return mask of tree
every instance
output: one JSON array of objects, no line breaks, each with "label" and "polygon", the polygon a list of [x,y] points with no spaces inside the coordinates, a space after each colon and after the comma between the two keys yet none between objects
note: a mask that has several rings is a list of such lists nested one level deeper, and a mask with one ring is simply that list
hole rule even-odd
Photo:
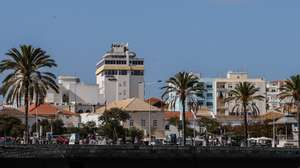
[{"label": "tree", "polygon": [[24,129],[25,131],[25,126],[20,119],[12,116],[6,115],[1,115],[0,118],[0,136],[7,136],[18,137],[22,137],[23,133]]},{"label": "tree", "polygon": [[211,119],[206,117],[201,117],[198,121],[198,125],[203,126],[206,128],[207,132],[209,132],[215,134],[219,133],[219,129],[220,125],[215,119]]},{"label": "tree", "polygon": [[56,135],[63,134],[65,131],[64,124],[62,120],[61,119],[57,119],[55,120],[50,123],[52,127],[53,133],[54,134],[58,134]]},{"label": "tree", "polygon": [[95,133],[96,127],[96,123],[93,121],[88,121],[85,125],[84,123],[84,128],[86,128],[87,132],[87,133],[92,134],[90,133]]},{"label": "tree", "polygon": [[255,100],[262,101],[264,98],[264,96],[256,94],[259,90],[259,88],[256,88],[254,84],[247,82],[240,82],[234,89],[229,91],[228,95],[229,95],[225,100],[225,102],[229,102],[234,101],[235,105],[233,109],[233,110],[240,105],[242,106],[242,113],[244,116],[244,138],[246,146],[247,148],[248,144],[248,140],[247,142],[248,134],[248,126],[247,119],[248,109],[254,109],[251,111],[256,113],[254,114],[257,114],[256,106],[254,102]]},{"label": "tree", "polygon": [[[269,122],[265,122],[252,125],[249,125],[248,128],[250,133],[252,137],[267,137],[272,138],[272,132],[273,126],[270,124],[268,124],[273,121],[271,121]],[[225,129],[228,134],[232,133],[236,136],[243,136],[244,130],[243,126],[224,126]],[[277,128],[278,132],[281,128],[285,128],[281,126],[277,126]],[[285,132],[285,129],[284,130]]]},{"label": "tree", "polygon": [[174,77],[170,77],[165,83],[165,85],[160,89],[164,90],[163,94],[162,95],[162,99],[167,102],[172,106],[176,106],[175,105],[179,100],[182,106],[182,116],[183,136],[183,145],[185,145],[186,141],[186,131],[185,114],[186,104],[197,101],[199,97],[202,97],[202,94],[204,90],[203,84],[199,82],[199,78],[193,74],[192,73],[184,72],[180,72],[174,75]]},{"label": "tree", "polygon": [[144,134],[143,131],[138,129],[134,127],[130,127],[132,128],[126,129],[126,135],[130,137],[132,141],[133,144],[135,140],[137,138],[138,141],[140,142],[140,141],[143,137]]},{"label": "tree", "polygon": [[[281,99],[283,99],[290,98],[293,105],[297,107],[298,119],[298,128],[299,130],[300,118],[300,76],[298,73],[297,75],[291,76],[290,79],[287,79],[282,87],[280,87],[280,89],[281,93],[277,96]],[[300,147],[300,138],[298,138],[298,147]],[[298,131],[298,137],[300,137],[300,131]]]},{"label": "tree", "polygon": [[[182,126],[180,122],[179,117],[175,116],[174,117],[170,117],[168,120],[169,124],[175,126],[179,129],[182,129]],[[188,125],[190,124],[188,120],[185,120],[185,124]]]},{"label": "tree", "polygon": [[0,73],[3,73],[5,71],[9,71],[9,74],[3,79],[2,84],[2,92],[8,104],[13,104],[15,101],[18,107],[19,105],[20,107],[22,99],[24,99],[25,113],[25,129],[26,127],[25,136],[25,143],[29,142],[28,113],[29,103],[35,101],[38,105],[42,99],[45,97],[48,89],[50,88],[58,93],[58,86],[55,81],[56,77],[53,73],[41,71],[47,68],[56,67],[57,65],[54,60],[50,58],[50,56],[46,54],[46,52],[39,48],[34,48],[30,45],[21,45],[19,49],[13,48],[9,50],[6,54],[7,58],[0,62]]},{"label": "tree", "polygon": [[118,138],[123,137],[124,139],[125,135],[125,131],[122,125],[121,126],[121,122],[126,122],[130,117],[129,113],[118,108],[111,108],[110,110],[106,110],[103,114],[103,115],[99,117],[99,121],[101,122],[101,126],[99,132],[101,134],[113,140],[113,142],[116,142]]}]

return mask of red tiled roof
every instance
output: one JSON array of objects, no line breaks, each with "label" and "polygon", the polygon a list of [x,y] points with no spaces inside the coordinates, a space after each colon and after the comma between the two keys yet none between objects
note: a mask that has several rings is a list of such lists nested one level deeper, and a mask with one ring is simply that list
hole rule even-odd
[{"label": "red tiled roof", "polygon": [[[19,109],[8,107],[4,107],[4,108],[0,110],[0,115],[4,115],[15,116],[24,116],[24,112],[20,111]],[[33,117],[33,116],[29,114],[28,117]]]},{"label": "red tiled roof", "polygon": [[[34,115],[40,115],[53,116],[58,114],[56,113],[61,113],[65,115],[76,115],[76,113],[65,110],[60,109],[57,107],[53,105],[46,103],[44,104],[42,104],[37,106],[34,104],[30,105],[29,108],[29,114]],[[24,108],[23,108],[20,110],[24,112]]]},{"label": "red tiled roof", "polygon": [[[167,111],[169,112],[165,112],[164,115],[165,120],[167,120],[173,117],[177,117],[180,118],[180,112],[179,112]],[[185,116],[187,120],[192,120],[193,119],[193,115],[192,112],[185,112]]]},{"label": "red tiled roof", "polygon": [[145,102],[149,103],[149,100],[151,105],[158,103],[160,103],[164,104],[164,102],[160,99],[155,97],[151,97],[151,98],[145,100]]}]

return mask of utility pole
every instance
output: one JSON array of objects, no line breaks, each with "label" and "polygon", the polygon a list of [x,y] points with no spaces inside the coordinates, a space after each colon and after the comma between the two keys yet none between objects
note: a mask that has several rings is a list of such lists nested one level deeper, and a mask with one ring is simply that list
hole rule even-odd
[{"label": "utility pole", "polygon": [[[196,130],[195,132],[196,115],[193,109],[191,109],[191,111],[193,115],[193,146],[195,146]],[[196,110],[196,112],[197,112],[197,111]]]},{"label": "utility pole", "polygon": [[[159,80],[155,82],[141,82],[139,83],[144,83],[144,85],[148,85],[149,87],[149,91],[148,89],[149,96],[148,94],[149,98],[149,102],[148,100],[149,106],[148,118],[149,122],[148,120],[149,124],[148,131],[149,145],[151,142],[151,109],[150,94],[150,90],[151,92],[150,87],[152,85],[157,84],[162,82],[163,81]],[[145,87],[144,88],[145,90]]]},{"label": "utility pole", "polygon": [[276,147],[276,134],[275,121],[273,116],[272,115],[273,125],[272,123],[273,127],[273,147]]}]

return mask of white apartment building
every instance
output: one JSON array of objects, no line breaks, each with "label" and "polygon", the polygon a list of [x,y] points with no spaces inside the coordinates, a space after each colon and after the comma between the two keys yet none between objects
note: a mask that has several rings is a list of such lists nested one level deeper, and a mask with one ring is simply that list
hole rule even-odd
[{"label": "white apartment building", "polygon": [[280,92],[280,87],[282,86],[283,82],[284,81],[269,81],[266,86],[267,92],[267,111],[273,111],[277,109],[281,106],[280,102],[281,102],[279,98],[278,99],[278,95]]},{"label": "white apartment building", "polygon": [[284,85],[285,81],[283,80],[278,80],[274,81],[271,81],[267,82],[266,88],[267,90],[267,107],[266,105],[267,111],[279,111],[283,112],[287,110],[289,103],[291,103],[291,99],[290,98],[282,99],[284,100],[279,99],[278,95],[281,93],[280,88]]},{"label": "white apartment building", "polygon": [[93,105],[99,104],[103,103],[103,99],[101,97],[99,93],[99,87],[96,85],[87,84],[81,83],[79,78],[75,76],[59,76],[58,78],[59,92],[58,94],[53,91],[54,90],[49,90],[46,96],[45,101],[47,103],[51,103],[57,105],[72,105],[76,104]]},{"label": "white apartment building", "polygon": [[[214,109],[215,109],[214,114],[224,116],[229,115],[235,115],[242,112],[242,107],[240,106],[236,106],[236,103],[232,102],[225,102],[224,99],[229,96],[228,94],[230,90],[234,89],[236,85],[240,82],[248,82],[252,83],[257,87],[259,88],[259,91],[256,93],[263,96],[266,96],[266,81],[262,78],[248,78],[248,73],[244,72],[235,72],[229,71],[226,78],[215,78],[213,87],[215,96],[213,96],[215,100],[213,105],[215,106]],[[256,112],[256,115],[260,115],[266,113],[266,100],[262,100],[264,101],[255,101],[251,103],[251,107],[249,107],[248,111],[252,111],[252,114]]]},{"label": "white apartment building", "polygon": [[97,63],[96,76],[96,80],[99,87],[99,92],[104,101],[109,102],[121,100],[130,98],[135,97],[142,99],[144,99],[144,62],[143,58],[137,58],[135,52],[129,51],[128,44],[116,43],[112,43],[111,50],[104,54],[101,60]]}]

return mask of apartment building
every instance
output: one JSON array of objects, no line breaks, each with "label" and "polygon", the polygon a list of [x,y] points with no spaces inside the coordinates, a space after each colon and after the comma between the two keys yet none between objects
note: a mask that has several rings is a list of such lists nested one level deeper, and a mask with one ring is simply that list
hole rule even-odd
[{"label": "apartment building", "polygon": [[129,51],[128,44],[118,43],[112,43],[111,50],[104,54],[101,60],[97,63],[96,74],[96,80],[99,87],[99,93],[103,98],[105,102],[109,102],[121,100],[129,98],[136,97],[144,100],[144,59],[137,57],[136,53]]},{"label": "apartment building", "polygon": [[[229,95],[230,90],[234,89],[239,82],[249,82],[255,85],[255,87],[259,88],[258,95],[266,96],[266,81],[262,78],[249,78],[247,72],[235,72],[229,71],[227,74],[226,78],[215,78],[214,83],[214,93],[217,95],[213,98],[215,99],[214,109],[215,109],[214,113],[217,115],[221,115],[221,116],[241,114],[242,113],[242,109],[241,105],[239,106],[234,102],[226,102],[224,101]],[[253,114],[260,115],[266,113],[266,102],[265,100],[261,101],[255,101],[251,102],[251,107],[250,105],[248,111],[252,111],[249,115]]]},{"label": "apartment building", "polygon": [[288,98],[281,100],[278,95],[281,93],[280,88],[284,85],[285,81],[283,80],[277,80],[273,81],[268,81],[266,87],[267,97],[266,95],[267,105],[266,104],[267,111],[282,111],[280,112],[288,111],[288,109],[292,102],[290,98]]}]

